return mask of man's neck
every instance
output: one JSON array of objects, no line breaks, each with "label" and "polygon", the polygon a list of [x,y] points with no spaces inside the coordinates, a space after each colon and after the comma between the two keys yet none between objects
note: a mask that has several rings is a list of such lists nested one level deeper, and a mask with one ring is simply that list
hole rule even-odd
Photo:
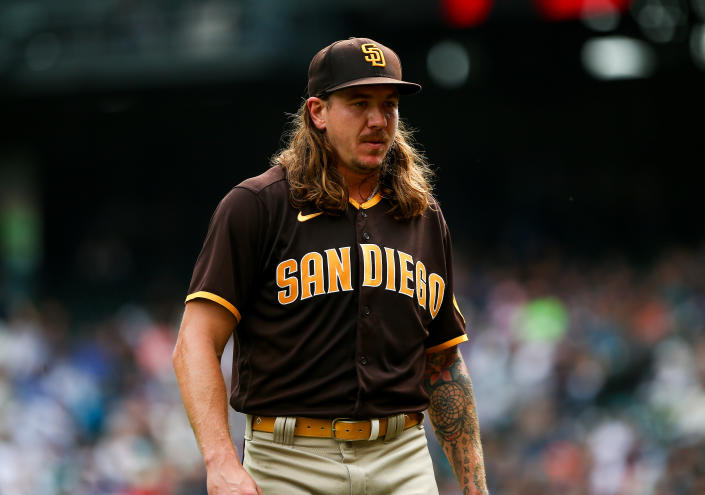
[{"label": "man's neck", "polygon": [[368,173],[359,173],[342,166],[338,166],[338,170],[344,180],[348,190],[349,197],[358,203],[362,204],[370,199],[376,192],[379,179],[379,170]]}]

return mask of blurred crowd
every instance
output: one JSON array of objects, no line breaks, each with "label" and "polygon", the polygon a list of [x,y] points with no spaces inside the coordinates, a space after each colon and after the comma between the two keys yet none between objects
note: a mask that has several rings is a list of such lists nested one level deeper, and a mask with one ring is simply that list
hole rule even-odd
[{"label": "blurred crowd", "polygon": [[[471,258],[456,250],[456,296],[469,325],[470,343],[460,345],[475,385],[490,492],[494,495],[692,495],[705,494],[705,246],[701,249],[675,248],[640,266],[619,257],[581,262],[554,253],[542,260],[523,264]],[[185,415],[171,365],[171,355],[183,306],[176,300],[170,315],[157,317],[149,308],[130,304],[95,322],[80,322],[61,301],[50,300],[35,304],[27,302],[6,308],[0,320],[0,495],[205,495],[204,466]],[[459,494],[448,465],[427,427],[442,495]],[[241,436],[241,416],[233,416],[236,436]]]}]

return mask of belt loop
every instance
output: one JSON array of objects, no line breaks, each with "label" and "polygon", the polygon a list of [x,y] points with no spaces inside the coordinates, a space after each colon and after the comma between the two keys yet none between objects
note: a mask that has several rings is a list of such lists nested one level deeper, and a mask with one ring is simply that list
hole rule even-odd
[{"label": "belt loop", "polygon": [[290,445],[294,445],[295,430],[295,426],[297,421],[296,417],[287,417],[285,424],[284,436],[285,444]]},{"label": "belt loop", "polygon": [[379,437],[380,423],[379,419],[371,419],[370,422],[371,427],[370,432],[370,437],[367,439],[370,441],[376,440]]},{"label": "belt loop", "polygon": [[246,427],[244,437],[244,439],[249,441],[252,440],[252,428],[253,416],[247,413],[246,418]]},{"label": "belt loop", "polygon": [[399,414],[394,416],[390,416],[387,420],[387,429],[386,434],[384,438],[384,442],[386,443],[394,439],[398,436],[403,432],[405,424],[405,414]]},{"label": "belt loop", "polygon": [[273,442],[288,445],[293,445],[294,441],[294,432],[296,421],[296,417],[277,417],[275,420],[273,435]]}]

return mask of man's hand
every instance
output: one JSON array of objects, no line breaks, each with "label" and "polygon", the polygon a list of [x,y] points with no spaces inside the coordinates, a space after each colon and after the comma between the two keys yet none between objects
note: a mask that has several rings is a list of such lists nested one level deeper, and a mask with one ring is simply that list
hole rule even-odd
[{"label": "man's hand", "polygon": [[262,495],[262,491],[236,458],[234,460],[232,459],[219,459],[213,461],[207,465],[207,489],[208,495]]}]

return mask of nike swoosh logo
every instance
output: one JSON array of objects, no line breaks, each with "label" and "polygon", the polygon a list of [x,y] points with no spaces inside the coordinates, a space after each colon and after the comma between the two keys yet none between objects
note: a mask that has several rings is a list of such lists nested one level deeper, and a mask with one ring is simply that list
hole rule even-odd
[{"label": "nike swoosh logo", "polygon": [[323,212],[318,212],[306,215],[303,215],[303,212],[300,211],[296,219],[300,222],[305,222],[311,219],[323,214]]}]

